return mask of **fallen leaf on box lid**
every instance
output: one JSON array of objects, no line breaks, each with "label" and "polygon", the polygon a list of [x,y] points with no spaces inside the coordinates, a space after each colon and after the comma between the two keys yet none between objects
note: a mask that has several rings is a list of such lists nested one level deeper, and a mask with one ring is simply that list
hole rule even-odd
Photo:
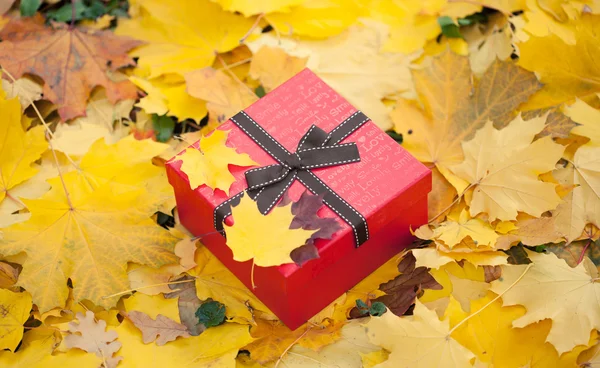
[{"label": "fallen leaf on box lid", "polygon": [[95,354],[91,354],[79,349],[71,349],[64,353],[52,355],[53,349],[57,342],[52,338],[45,338],[47,339],[35,340],[28,345],[24,345],[15,353],[8,351],[0,351],[0,365],[7,367],[18,368],[36,368],[59,367],[68,368],[91,367],[98,367],[103,363],[102,359],[97,357]]},{"label": "fallen leaf on box lid", "polygon": [[228,165],[247,166],[253,166],[258,165],[245,153],[240,154],[233,148],[226,146],[228,131],[216,130],[210,136],[201,138],[199,148],[191,147],[187,148],[183,153],[173,160],[182,160],[181,171],[188,176],[191,189],[195,189],[200,186],[205,184],[214,190],[219,189],[229,193],[229,188],[235,179],[228,169]]},{"label": "fallen leaf on box lid", "polygon": [[401,96],[414,97],[413,85],[409,67],[410,63],[416,59],[418,55],[405,55],[394,53],[381,53],[380,48],[388,37],[387,26],[374,22],[367,22],[367,25],[356,25],[339,35],[326,40],[298,40],[287,38],[281,38],[268,34],[263,34],[257,40],[246,43],[253,52],[257,52],[264,46],[277,47],[283,49],[289,55],[301,58],[309,57],[306,66],[357,108],[364,112],[378,126],[386,131],[393,126],[389,116],[389,109],[382,101],[385,97],[394,100]]},{"label": "fallen leaf on box lid", "polygon": [[103,320],[95,321],[93,312],[89,311],[84,315],[78,312],[77,317],[78,322],[69,322],[69,329],[70,334],[64,337],[64,343],[67,348],[77,348],[94,354],[105,362],[107,368],[115,368],[119,362],[124,358],[122,356],[112,356],[118,352],[122,345],[120,341],[114,341],[120,336],[113,330],[106,331],[106,324]]},{"label": "fallen leaf on box lid", "polygon": [[252,27],[254,19],[245,17],[225,11],[217,4],[207,1],[186,0],[173,3],[167,3],[161,0],[149,0],[141,1],[137,0],[131,2],[131,8],[138,8],[138,14],[130,19],[120,18],[115,33],[143,40],[147,43],[131,52],[132,56],[139,57],[138,65],[143,70],[148,70],[148,78],[153,78],[169,73],[183,74],[190,71],[211,66],[218,53],[230,51],[239,45],[241,39]]},{"label": "fallen leaf on box lid", "polygon": [[481,128],[489,121],[493,121],[496,127],[503,127],[512,120],[514,110],[531,95],[541,87],[535,75],[509,62],[496,61],[488,69],[474,87],[468,58],[448,51],[429,60],[422,69],[413,71],[416,89],[420,99],[424,106],[424,115],[430,119],[413,121],[403,118],[404,112],[409,106],[403,105],[399,113],[393,114],[395,131],[403,135],[403,146],[422,162],[433,163],[459,193],[463,191],[467,184],[450,171],[451,167],[461,162],[465,157],[460,143],[473,138],[477,130]]},{"label": "fallen leaf on box lid", "polygon": [[[528,70],[533,71],[537,74],[544,85],[543,89],[534,95],[522,108],[529,110],[537,109],[556,105],[569,100],[576,96],[580,97],[599,92],[600,88],[597,81],[600,76],[598,69],[593,66],[595,61],[600,57],[600,51],[595,45],[599,43],[600,15],[588,14],[582,14],[577,21],[572,21],[565,25],[574,31],[575,42],[568,44],[553,34],[543,37],[532,36],[525,42],[518,44],[520,54],[519,65]],[[555,56],[550,59],[539,57],[541,52]]]},{"label": "fallen leaf on box lid", "polygon": [[34,161],[38,160],[43,152],[47,150],[48,146],[44,136],[44,126],[38,126],[26,131],[24,131],[21,125],[21,108],[17,98],[9,99],[8,100],[1,96],[2,92],[0,88],[0,120],[3,122],[0,125],[0,142],[6,142],[0,149],[0,201],[4,200],[8,191],[12,188],[34,176],[39,170],[33,165]]},{"label": "fallen leaf on box lid", "polygon": [[538,181],[538,175],[552,170],[564,151],[564,147],[555,143],[548,136],[532,142],[533,138],[544,126],[544,118],[536,118],[525,122],[521,117],[517,117],[507,126],[501,130],[496,130],[490,121],[477,132],[473,139],[462,144],[465,158],[464,162],[451,168],[454,173],[468,182],[473,189],[472,199],[469,204],[471,217],[483,212],[488,213],[489,221],[500,220],[515,220],[518,212],[525,212],[538,218],[544,212],[555,208],[561,201],[555,191],[555,184]]},{"label": "fallen leaf on box lid", "polygon": [[289,79],[306,67],[307,58],[300,58],[289,55],[286,52],[279,48],[267,46],[263,46],[254,54],[250,65],[249,76],[260,81],[266,92],[269,92]]},{"label": "fallen leaf on box lid", "polygon": [[416,261],[412,253],[408,253],[397,266],[400,273],[396,278],[380,285],[379,290],[383,291],[386,295],[381,296],[373,300],[375,302],[381,302],[393,313],[399,316],[403,315],[414,303],[417,296],[422,290],[427,289],[439,290],[443,287],[438,283],[425,267],[415,267]]},{"label": "fallen leaf on box lid", "polygon": [[598,271],[595,265],[587,258],[575,268],[571,268],[565,261],[560,259],[555,254],[543,254],[527,251],[529,257],[533,263],[528,265],[503,266],[503,274],[501,279],[492,282],[491,291],[501,294],[504,306],[523,305],[528,311],[512,323],[513,327],[521,328],[548,318],[552,320],[552,326],[548,335],[547,339],[557,350],[559,354],[569,351],[578,345],[587,345],[591,330],[600,328],[600,305],[596,302],[600,296],[600,284],[598,280]]},{"label": "fallen leaf on box lid", "polygon": [[[44,26],[44,20],[40,15],[32,18],[11,20],[0,32],[3,41],[0,45],[0,62],[16,79],[27,73],[39,76],[44,80],[44,97],[57,105],[62,120],[68,120],[85,114],[86,100],[95,86],[104,86],[109,99],[113,102],[124,99],[137,97],[135,86],[128,81],[113,82],[106,73],[135,63],[125,52],[140,45],[139,41],[116,36],[110,31],[87,32],[75,27],[64,25]],[[37,62],[44,57],[45,63]]]},{"label": "fallen leaf on box lid", "polygon": [[151,318],[146,314],[136,311],[129,311],[127,316],[132,322],[142,333],[143,342],[146,344],[155,342],[157,346],[161,346],[180,337],[186,338],[190,336],[185,326],[176,322],[161,314],[157,315],[155,320]]},{"label": "fallen leaf on box lid", "polygon": [[371,317],[367,324],[368,334],[369,339],[372,343],[382,347],[391,352],[387,361],[382,363],[377,367],[419,366],[426,367],[436,367],[443,361],[446,366],[459,368],[472,366],[470,362],[474,355],[451,336],[449,320],[440,321],[435,312],[429,310],[417,299],[413,316],[400,317],[388,312],[379,317]]},{"label": "fallen leaf on box lid", "polygon": [[0,349],[9,349],[14,352],[23,337],[23,324],[28,320],[32,306],[32,300],[31,295],[27,292],[18,293],[4,289],[0,289],[0,309],[3,313],[0,313]]},{"label": "fallen leaf on box lid", "polygon": [[142,334],[129,320],[125,319],[120,326],[115,329],[119,336],[122,346],[118,353],[123,356],[122,367],[186,367],[195,368],[218,367],[234,367],[238,351],[253,340],[249,332],[249,326],[233,323],[227,323],[220,326],[208,329],[198,336],[177,339],[162,346],[154,344],[144,344],[142,340]]},{"label": "fallen leaf on box lid", "polygon": [[[259,211],[256,204],[248,195],[243,195],[239,205],[232,208],[232,213],[234,224],[226,228],[227,238],[227,244],[232,251],[234,260],[242,262],[252,259],[255,265],[264,267],[280,265],[293,262],[290,256],[291,251],[305,244],[316,230],[291,229],[290,225],[294,218],[289,206],[281,207],[275,207],[266,215],[262,215]],[[264,234],[270,234],[266,238]]]},{"label": "fallen leaf on box lid", "polygon": [[185,78],[187,85],[187,92],[192,96],[198,99],[206,101],[206,105],[209,115],[209,122],[206,131],[209,132],[220,124],[228,120],[229,118],[259,99],[255,93],[242,83],[233,79],[221,70],[216,70],[210,67],[193,71],[185,74]]},{"label": "fallen leaf on box lid", "polygon": [[271,321],[260,319],[256,319],[256,325],[252,327],[250,331],[252,336],[255,340],[242,349],[249,351],[252,359],[262,364],[274,361],[282,357],[290,347],[297,344],[318,352],[321,348],[334,342],[341,337],[340,330],[344,323],[333,323],[325,322],[319,325],[307,324],[293,331],[288,328],[280,321]]}]

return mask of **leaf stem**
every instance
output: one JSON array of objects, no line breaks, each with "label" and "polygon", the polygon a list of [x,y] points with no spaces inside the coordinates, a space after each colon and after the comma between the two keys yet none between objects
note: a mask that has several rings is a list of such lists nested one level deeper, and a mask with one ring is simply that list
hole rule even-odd
[{"label": "leaf stem", "polygon": [[67,187],[62,174],[57,156],[51,140],[48,134],[46,134],[46,137],[48,142],[55,162],[56,168],[62,184],[69,207],[71,211],[75,209],[71,201],[70,197],[70,193],[68,192]]},{"label": "leaf stem", "polygon": [[75,27],[76,9],[76,1],[78,0],[71,0],[71,16],[72,16],[69,28],[72,29]]},{"label": "leaf stem", "polygon": [[449,331],[447,336],[449,336],[459,327],[467,321],[478,314],[492,304],[515,286],[525,275],[534,264],[530,262],[527,266],[521,275],[505,290],[485,305],[475,312],[471,314],[458,323]]},{"label": "leaf stem", "polygon": [[467,191],[478,183],[471,183],[470,185],[466,187],[463,191],[450,205],[445,208],[439,213],[428,221],[428,224],[430,224],[436,219],[446,212],[447,211],[453,206],[461,200],[464,195]]},{"label": "leaf stem", "polygon": [[274,367],[277,368],[280,362],[282,362],[283,357],[288,353],[288,351],[304,337],[305,337],[308,332],[313,328],[311,327],[307,327],[307,329],[295,340],[285,349],[277,361]]},{"label": "leaf stem", "polygon": [[195,281],[196,277],[192,279],[178,281],[174,281],[170,282],[147,285],[145,285],[140,287],[127,290],[117,293],[101,297],[103,298],[101,299],[106,299],[131,293],[132,292],[144,289],[160,286],[179,284]]},{"label": "leaf stem", "polygon": [[256,286],[254,282],[254,272],[255,266],[254,259],[252,259],[251,270],[251,275],[250,273],[252,289],[256,289]]},{"label": "leaf stem", "polygon": [[243,44],[246,40],[258,26],[260,21],[264,16],[265,14],[263,13],[259,13],[255,21],[248,31],[246,33],[240,40],[240,44]]}]

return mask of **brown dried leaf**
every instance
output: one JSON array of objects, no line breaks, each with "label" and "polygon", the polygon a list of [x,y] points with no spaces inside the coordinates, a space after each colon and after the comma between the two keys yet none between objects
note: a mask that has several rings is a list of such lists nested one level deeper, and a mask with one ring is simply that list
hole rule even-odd
[{"label": "brown dried leaf", "polygon": [[137,311],[132,311],[127,313],[127,316],[142,333],[143,341],[146,344],[155,341],[157,346],[163,345],[180,337],[190,337],[186,327],[161,314],[158,315],[155,321],[145,313]]},{"label": "brown dried leaf", "polygon": [[19,270],[14,267],[10,264],[5,262],[0,262],[0,288],[9,288],[13,286],[16,282],[19,274]]},{"label": "brown dried leaf", "polygon": [[535,136],[535,140],[546,136],[550,136],[554,138],[568,138],[571,130],[575,127],[580,125],[560,111],[559,106],[555,107],[543,109],[533,110],[522,112],[522,116],[524,120],[530,120],[530,119],[548,114],[546,118],[546,124],[543,130]]},{"label": "brown dried leaf", "polygon": [[67,348],[78,348],[88,352],[93,353],[104,361],[107,368],[115,368],[122,359],[120,356],[112,357],[121,347],[122,344],[116,340],[118,336],[114,330],[106,331],[107,323],[103,320],[96,321],[93,312],[87,311],[85,315],[77,313],[76,317],[79,323],[73,322],[69,322],[69,331],[72,333],[64,337],[64,343]]},{"label": "brown dried leaf", "polygon": [[429,272],[429,269],[425,267],[419,267],[415,268],[416,260],[413,254],[409,252],[402,260],[398,266],[398,270],[401,274],[392,280],[380,285],[380,290],[387,294],[373,300],[381,302],[386,305],[391,312],[399,316],[404,315],[414,303],[419,292],[423,289],[441,290],[442,287]]},{"label": "brown dried leaf", "polygon": [[502,273],[502,268],[499,266],[489,266],[485,265],[487,266],[483,266],[485,279],[485,282],[489,283],[500,278]]},{"label": "brown dried leaf", "polygon": [[67,120],[85,114],[86,102],[93,88],[100,85],[106,88],[107,95],[112,103],[124,99],[137,97],[137,91],[134,85],[127,80],[114,82],[107,73],[134,64],[134,60],[127,55],[127,51],[143,43],[139,41],[117,36],[110,31],[90,32],[63,24],[46,27],[43,18],[39,14],[35,17],[11,20],[0,32],[0,37],[3,41],[0,45],[0,64],[17,79],[28,73],[41,77],[45,82],[43,90],[45,98],[56,104],[62,120]]},{"label": "brown dried leaf", "polygon": [[535,246],[548,243],[555,242],[561,239],[562,235],[556,231],[556,217],[544,217],[536,218],[522,213],[517,216],[516,229],[509,232],[505,235],[499,237],[495,246],[498,249],[509,249],[511,245],[520,242],[528,246]]},{"label": "brown dried leaf", "polygon": [[[175,284],[168,285],[174,291],[163,296],[168,299],[178,298],[178,307],[181,321],[186,327],[189,332],[192,336],[198,336],[205,330],[205,326],[199,323],[198,319],[195,314],[196,311],[202,302],[197,296],[195,282],[191,281]],[[183,277],[171,281],[174,282],[181,281],[194,280],[194,278],[188,275],[184,275]]]},{"label": "brown dried leaf", "polygon": [[595,264],[600,272],[600,240],[586,239],[581,240],[575,241],[567,245],[563,242],[558,244],[548,244],[545,249],[555,254],[560,258],[564,259],[571,267],[574,267],[581,263],[586,256]]},{"label": "brown dried leaf", "polygon": [[10,10],[10,9],[15,2],[17,0],[0,0],[0,16],[4,14]]}]

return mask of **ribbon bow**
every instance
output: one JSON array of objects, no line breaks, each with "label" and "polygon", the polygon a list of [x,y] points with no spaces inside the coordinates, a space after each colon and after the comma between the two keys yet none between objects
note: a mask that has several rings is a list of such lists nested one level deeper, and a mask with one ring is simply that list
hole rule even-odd
[{"label": "ribbon bow", "polygon": [[342,144],[331,142],[329,134],[313,124],[299,142],[296,152],[287,154],[280,158],[280,163],[249,170],[245,172],[248,188],[248,195],[257,201],[259,211],[264,214],[268,213],[275,203],[282,197],[284,193],[298,176],[299,172],[306,171],[317,168],[346,164],[361,161],[358,149],[354,142]]}]

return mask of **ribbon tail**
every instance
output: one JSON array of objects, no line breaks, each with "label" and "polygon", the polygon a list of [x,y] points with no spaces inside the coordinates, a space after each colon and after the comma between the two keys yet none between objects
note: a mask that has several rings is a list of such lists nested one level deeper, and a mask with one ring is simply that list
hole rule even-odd
[{"label": "ribbon tail", "polygon": [[273,184],[263,187],[259,189],[249,190],[248,193],[251,198],[256,201],[259,210],[264,216],[268,213],[282,197],[285,192],[291,185],[294,181],[297,175],[297,171],[295,170],[288,173],[288,175],[283,179]]},{"label": "ribbon tail", "polygon": [[327,133],[323,130],[315,125],[312,125],[304,136],[300,139],[299,144],[297,148],[297,151],[310,148],[323,146],[329,138]]}]

